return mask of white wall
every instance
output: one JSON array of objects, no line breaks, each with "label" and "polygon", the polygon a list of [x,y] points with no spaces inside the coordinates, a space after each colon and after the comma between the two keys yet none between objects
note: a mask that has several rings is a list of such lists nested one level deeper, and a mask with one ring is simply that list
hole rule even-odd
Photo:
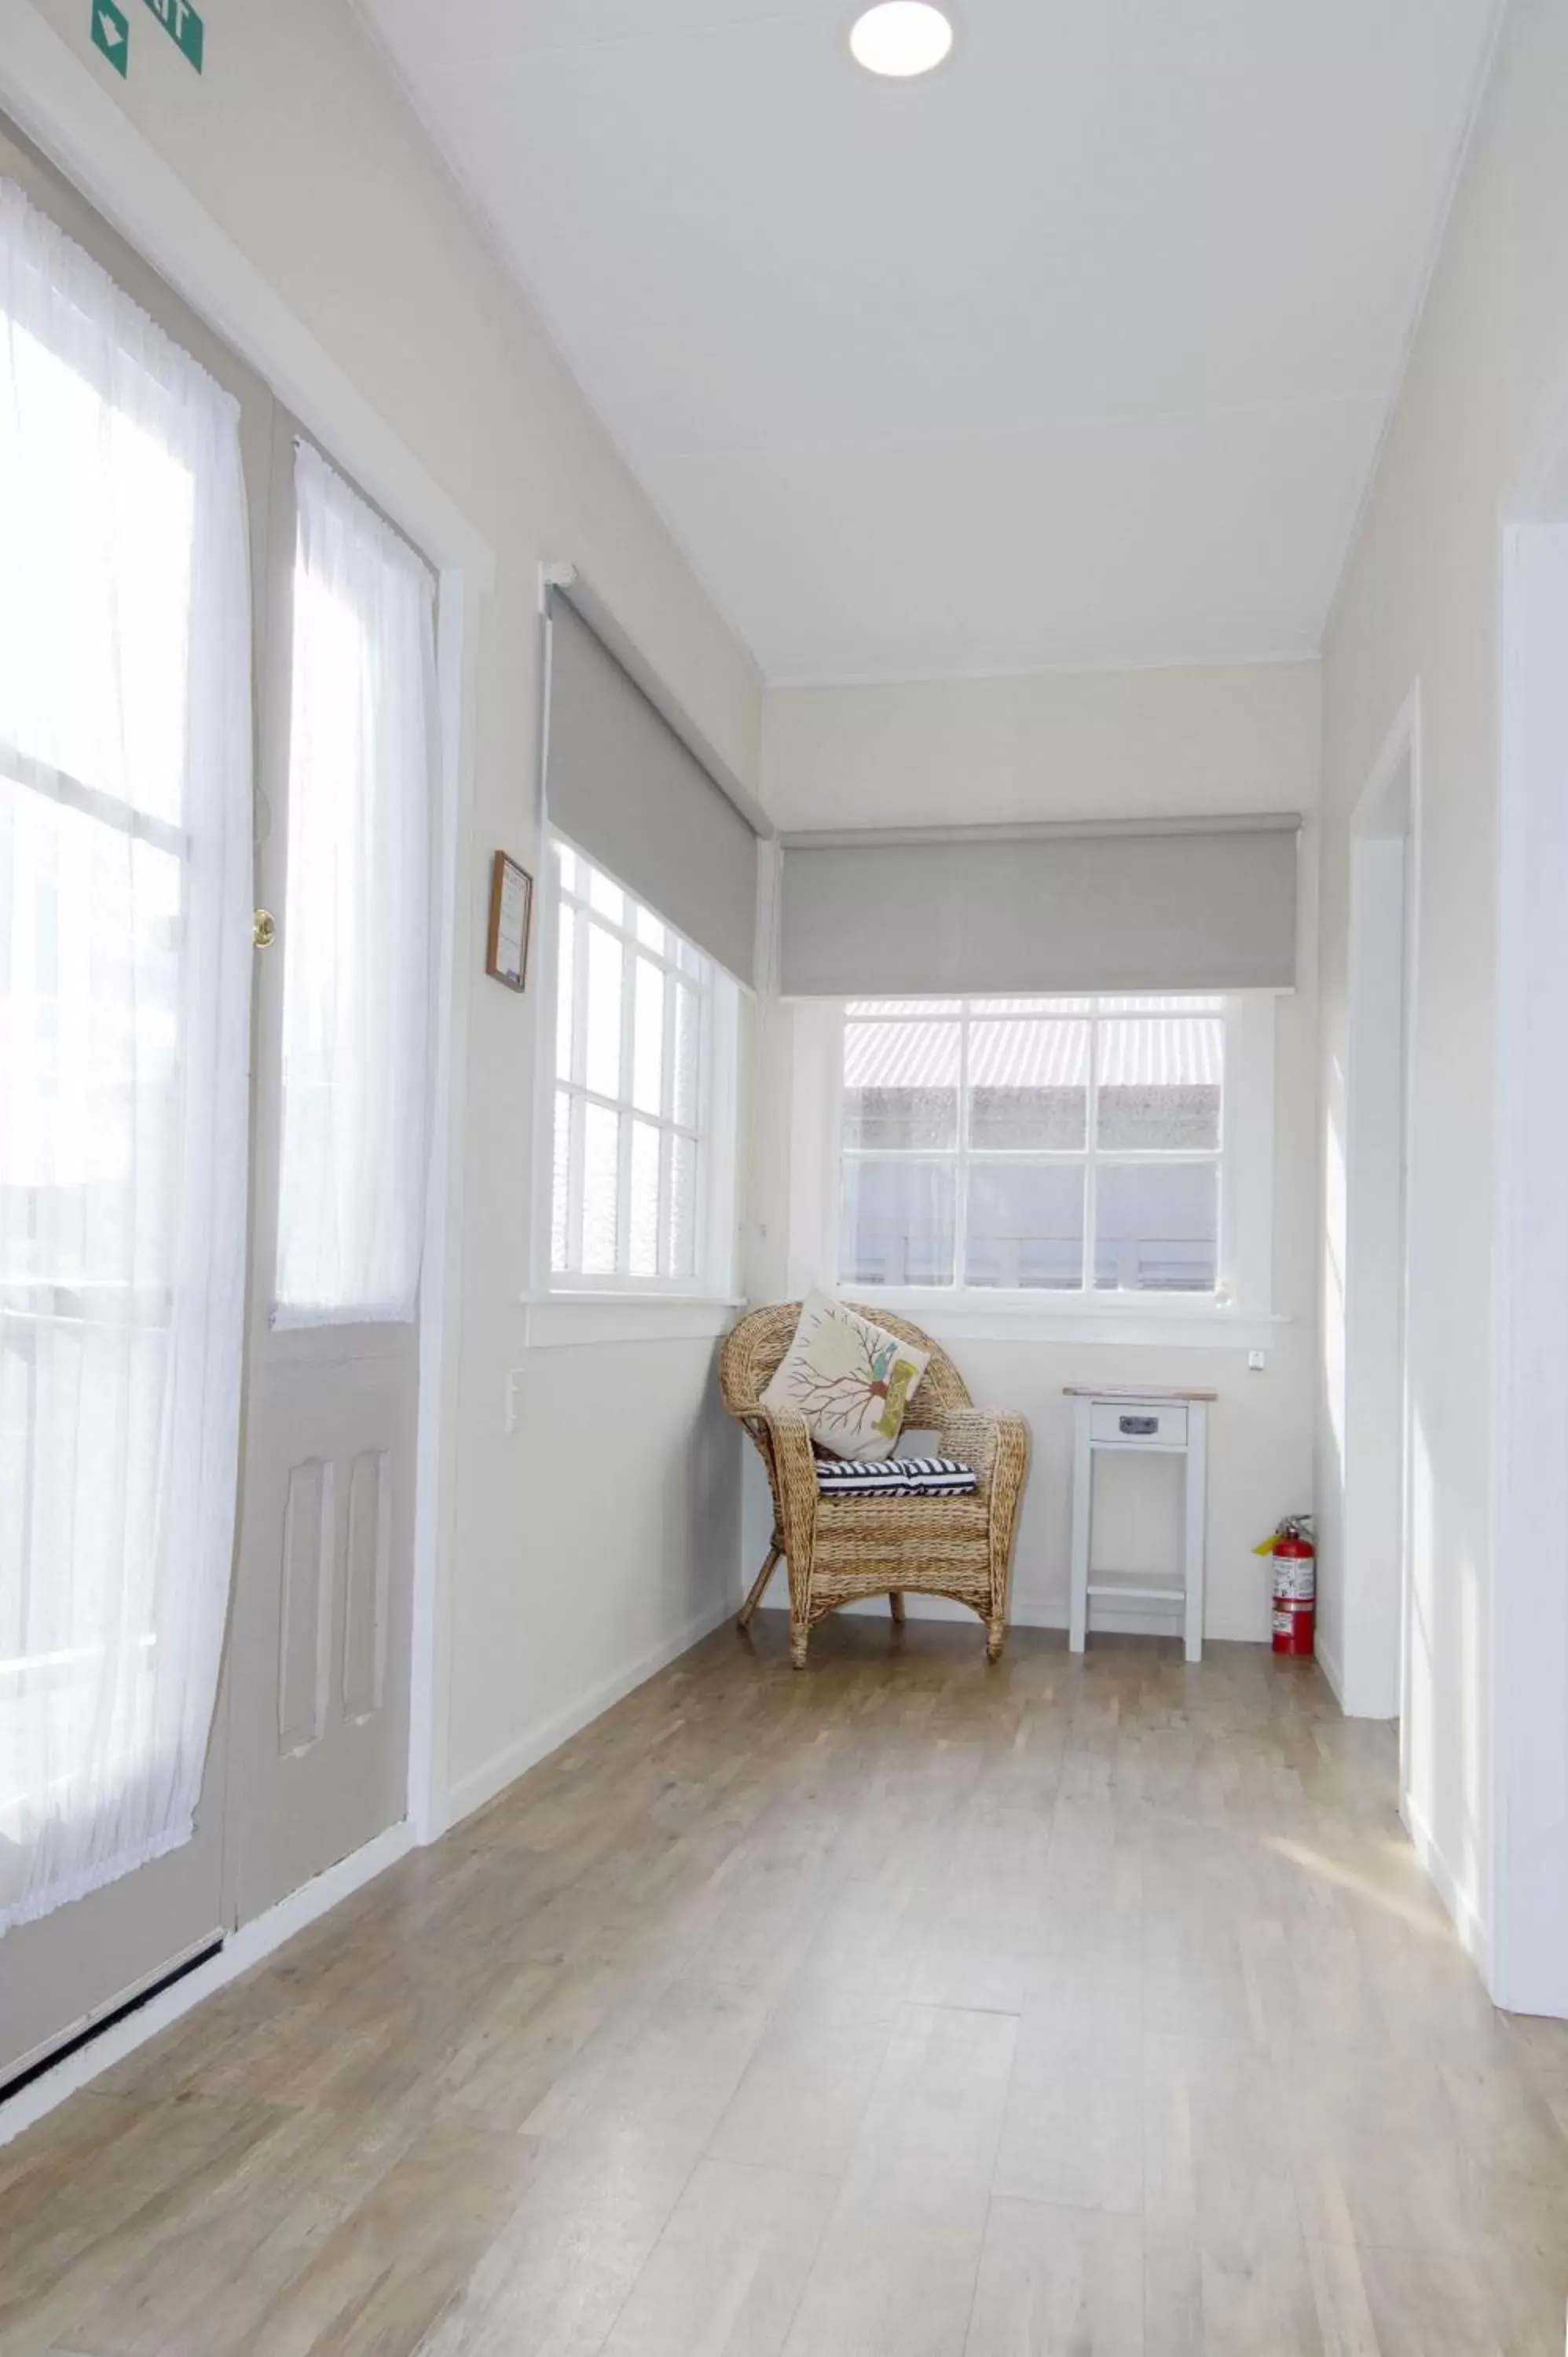
[{"label": "white wall", "polygon": [[[536,569],[542,559],[573,559],[743,780],[757,777],[760,687],[752,663],[710,604],[595,419],[342,0],[205,0],[206,72],[195,76],[150,14],[133,8],[131,74],[122,82],[90,48],[86,0],[5,0],[15,23],[41,19],[141,132],[446,492],[473,519],[499,555],[494,591],[478,618],[475,806],[464,888],[465,970],[475,977],[461,1072],[462,1259],[452,1330],[456,1352],[448,1769],[461,1803],[479,1798],[626,1679],[718,1617],[734,1587],[737,1439],[714,1405],[711,1342],[524,1352],[522,1336],[534,1141],[532,1133],[533,993],[521,999],[481,978],[489,854],[502,845],[534,867],[540,673]],[[509,1372],[520,1367],[518,1431],[504,1432]],[[628,1447],[611,1480],[596,1453],[607,1438]]]},{"label": "white wall", "polygon": [[[1069,1383],[1135,1383],[1212,1389],[1221,1395],[1211,1422],[1208,1630],[1212,1636],[1262,1640],[1268,1631],[1267,1564],[1250,1550],[1283,1513],[1311,1507],[1316,1255],[1314,825],[1318,787],[1318,669],[1312,663],[1207,671],[1113,672],[911,684],[769,690],[764,705],[764,798],[780,828],[1296,811],[1309,817],[1304,845],[1304,986],[1278,1006],[1274,1308],[1287,1317],[1262,1373],[1250,1373],[1240,1349],[957,1341],[952,1353],[978,1401],[1021,1409],[1034,1428],[1035,1455],[1018,1543],[1014,1604],[1018,1620],[1066,1626],[1069,1493]],[[756,1298],[780,1297],[786,1280],[788,1110],[793,1064],[786,1008],[771,1018],[756,1214],[750,1289]],[[1105,1480],[1101,1558],[1134,1569],[1171,1559],[1176,1506],[1172,1467],[1115,1464]],[[752,1571],[767,1548],[767,1509],[754,1469],[748,1467],[744,1547]]]},{"label": "white wall", "polygon": [[[1414,1422],[1413,1644],[1407,1730],[1410,1820],[1462,1925],[1485,1957],[1492,1914],[1492,1513],[1497,1467],[1491,1403],[1496,1315],[1492,1254],[1497,1200],[1495,1091],[1499,928],[1498,898],[1502,529],[1568,414],[1568,145],[1563,137],[1563,96],[1568,90],[1568,13],[1558,0],[1512,0],[1401,396],[1326,639],[1321,965],[1327,1239],[1341,1234],[1350,813],[1404,698],[1418,686],[1421,721],[1421,867],[1410,1190],[1410,1381]],[[1319,1490],[1331,1506],[1338,1474],[1339,1369],[1329,1352],[1319,1418]],[[1332,1341],[1340,1319],[1338,1262],[1331,1249],[1325,1267],[1325,1334]],[[1339,1568],[1331,1548],[1324,1567],[1331,1614]]]},{"label": "white wall", "polygon": [[897,823],[908,825],[1277,811],[1314,812],[1317,797],[1317,667],[1310,662],[1201,670],[1116,670],[883,684],[773,689],[766,699],[763,769],[767,805],[782,830]]}]

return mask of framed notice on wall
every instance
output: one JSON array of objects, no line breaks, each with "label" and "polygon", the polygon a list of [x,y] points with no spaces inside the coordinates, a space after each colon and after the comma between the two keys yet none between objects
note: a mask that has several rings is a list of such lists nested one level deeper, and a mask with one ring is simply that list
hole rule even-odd
[{"label": "framed notice on wall", "polygon": [[499,850],[493,858],[487,960],[487,971],[492,977],[520,993],[525,989],[533,898],[533,878],[515,861]]}]

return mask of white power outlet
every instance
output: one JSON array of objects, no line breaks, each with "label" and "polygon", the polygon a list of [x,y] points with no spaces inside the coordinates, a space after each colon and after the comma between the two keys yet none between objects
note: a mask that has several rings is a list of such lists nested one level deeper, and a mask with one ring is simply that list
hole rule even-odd
[{"label": "white power outlet", "polygon": [[1266,1367],[1266,1352],[1261,1349],[1252,1349],[1248,1355],[1248,1364],[1250,1372],[1264,1372]]}]

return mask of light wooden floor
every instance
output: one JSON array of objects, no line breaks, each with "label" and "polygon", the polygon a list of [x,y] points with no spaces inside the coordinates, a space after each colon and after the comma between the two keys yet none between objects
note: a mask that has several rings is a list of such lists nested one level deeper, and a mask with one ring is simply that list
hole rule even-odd
[{"label": "light wooden floor", "polygon": [[979,1628],[839,1620],[816,1635],[810,1675],[791,1676],[780,1621],[765,1615],[752,1651],[724,1631],[474,1818],[0,2153],[0,2349],[97,2357],[1171,2357],[1194,2351],[1345,2357],[1561,2357],[1568,2283],[1568,2032],[1493,2015],[1396,1826],[1390,1734],[1341,1722],[1315,1670],[1219,1645],[1193,1671],[1168,1646],[1108,1640],[1075,1664],[1054,1635],[1015,1631],[1001,1670],[986,1674]]}]

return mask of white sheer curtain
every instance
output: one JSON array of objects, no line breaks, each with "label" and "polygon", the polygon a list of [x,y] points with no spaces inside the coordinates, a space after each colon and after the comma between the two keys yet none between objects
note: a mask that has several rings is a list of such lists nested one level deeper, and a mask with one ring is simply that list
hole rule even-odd
[{"label": "white sheer curtain", "polygon": [[249,609],[244,506],[235,404],[69,239],[0,179],[0,1928],[48,1912],[188,1838],[209,1736],[231,1569],[242,1337],[252,842]]},{"label": "white sheer curtain", "polygon": [[297,539],[295,575],[285,956],[282,1133],[274,1321],[278,1326],[408,1320],[414,1314],[423,1240],[427,1138],[431,848],[436,748],[433,575],[420,558],[307,444],[296,450]]}]

